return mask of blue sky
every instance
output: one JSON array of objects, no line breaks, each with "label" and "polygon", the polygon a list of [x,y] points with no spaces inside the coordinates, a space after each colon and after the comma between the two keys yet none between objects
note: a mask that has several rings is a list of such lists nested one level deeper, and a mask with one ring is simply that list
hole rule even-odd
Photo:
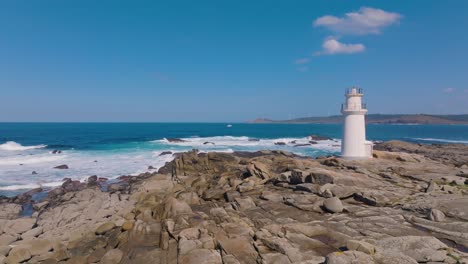
[{"label": "blue sky", "polygon": [[345,87],[356,85],[363,87],[370,113],[409,113],[468,114],[468,15],[468,1],[312,1],[308,0],[280,1],[96,1],[92,0],[70,1],[55,0],[27,1],[18,0],[0,2],[0,121],[243,121],[261,117],[277,119],[338,114]]}]

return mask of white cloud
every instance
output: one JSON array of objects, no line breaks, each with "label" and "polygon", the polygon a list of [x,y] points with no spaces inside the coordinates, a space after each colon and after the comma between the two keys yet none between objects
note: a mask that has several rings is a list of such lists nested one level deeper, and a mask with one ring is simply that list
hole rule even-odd
[{"label": "white cloud", "polygon": [[445,93],[451,93],[455,92],[456,89],[454,88],[448,87],[450,88],[446,88],[442,91]]},{"label": "white cloud", "polygon": [[365,46],[362,44],[348,44],[342,43],[337,40],[333,38],[328,38],[330,39],[325,40],[322,46],[324,49],[320,52],[315,53],[315,55],[324,55],[343,54],[348,54],[359,53],[365,51]]},{"label": "white cloud", "polygon": [[298,58],[300,59],[296,59],[294,62],[294,64],[298,65],[302,65],[307,64],[311,61],[310,60],[309,58]]},{"label": "white cloud", "polygon": [[362,7],[356,12],[346,13],[344,17],[337,17],[328,15],[317,18],[313,23],[315,27],[324,27],[332,31],[343,34],[353,34],[357,35],[374,34],[379,34],[383,28],[399,22],[402,17],[402,15],[398,13],[389,12],[379,9],[366,7]]}]

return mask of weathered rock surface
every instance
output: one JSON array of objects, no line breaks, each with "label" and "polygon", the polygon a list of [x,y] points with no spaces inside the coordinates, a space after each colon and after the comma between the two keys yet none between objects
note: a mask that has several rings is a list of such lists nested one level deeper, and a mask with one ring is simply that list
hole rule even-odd
[{"label": "weathered rock surface", "polygon": [[468,150],[467,146],[423,146],[406,143],[387,143],[380,146],[372,160],[343,160],[335,157],[307,158],[280,151],[271,151],[227,153],[200,153],[193,151],[174,155],[175,159],[154,173],[147,173],[137,177],[125,177],[107,192],[100,191],[98,177],[92,177],[84,184],[66,180],[62,186],[50,192],[46,201],[34,204],[35,214],[30,218],[18,218],[22,207],[10,200],[0,203],[0,245],[0,263],[195,263],[231,264],[244,263],[322,263],[466,263],[468,256],[468,193],[461,166]]},{"label": "weathered rock surface", "polygon": [[4,204],[0,204],[0,219],[12,219],[17,218],[20,213],[22,209],[21,205],[12,203],[2,203]]}]

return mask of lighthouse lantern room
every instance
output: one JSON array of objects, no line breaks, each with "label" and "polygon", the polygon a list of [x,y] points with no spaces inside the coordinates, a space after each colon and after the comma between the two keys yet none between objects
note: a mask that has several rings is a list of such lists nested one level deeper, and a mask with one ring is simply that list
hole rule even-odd
[{"label": "lighthouse lantern room", "polygon": [[343,134],[341,148],[341,157],[349,159],[363,159],[372,157],[372,142],[366,140],[365,115],[367,112],[366,104],[362,103],[363,92],[362,88],[353,87],[346,90],[345,95],[346,99],[346,103],[342,104],[341,108],[341,112],[344,116],[343,127]]}]

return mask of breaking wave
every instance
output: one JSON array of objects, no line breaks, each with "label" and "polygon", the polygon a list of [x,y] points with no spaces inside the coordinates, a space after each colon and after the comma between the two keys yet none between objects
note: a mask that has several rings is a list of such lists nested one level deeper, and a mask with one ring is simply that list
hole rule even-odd
[{"label": "breaking wave", "polygon": [[416,140],[427,141],[439,142],[450,143],[455,143],[468,144],[468,141],[464,140],[452,140],[446,139],[430,138],[415,138]]},{"label": "breaking wave", "polygon": [[285,138],[265,139],[251,138],[243,136],[236,137],[234,136],[217,136],[213,137],[198,137],[182,138],[174,140],[165,138],[160,140],[154,140],[153,143],[176,146],[194,147],[203,150],[215,150],[221,148],[229,149],[232,148],[237,148],[234,150],[247,150],[271,148],[274,149],[283,149],[295,152],[300,148],[305,148],[329,151],[338,151],[340,148],[341,141],[336,139],[315,141],[311,143],[312,140],[308,137],[300,138]]},{"label": "breaking wave", "polygon": [[21,151],[34,149],[38,149],[47,147],[46,145],[40,144],[42,145],[28,146],[23,146],[20,144],[16,142],[12,141],[9,141],[2,144],[0,144],[0,150],[13,151]]}]

